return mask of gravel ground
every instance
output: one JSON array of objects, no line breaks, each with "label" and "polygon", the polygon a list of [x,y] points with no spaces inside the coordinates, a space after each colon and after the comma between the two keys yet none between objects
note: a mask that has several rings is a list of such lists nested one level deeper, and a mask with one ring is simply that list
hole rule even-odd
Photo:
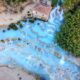
[{"label": "gravel ground", "polygon": [[0,67],[0,80],[36,80],[35,77],[36,76],[32,76],[34,75],[27,73],[29,72],[26,72],[21,69],[16,68],[12,69],[7,67]]}]

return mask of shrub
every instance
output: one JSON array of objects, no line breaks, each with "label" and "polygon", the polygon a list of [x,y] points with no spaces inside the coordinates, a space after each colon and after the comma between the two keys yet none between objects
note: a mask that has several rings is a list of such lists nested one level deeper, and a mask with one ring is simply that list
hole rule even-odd
[{"label": "shrub", "polygon": [[34,23],[35,19],[31,18],[30,20],[29,18],[29,22]]},{"label": "shrub", "polygon": [[4,43],[4,40],[2,40],[0,41]]},{"label": "shrub", "polygon": [[10,30],[9,26],[7,29],[8,30]]},{"label": "shrub", "polygon": [[18,29],[14,23],[11,23],[9,26],[9,28],[14,30],[18,30]]}]

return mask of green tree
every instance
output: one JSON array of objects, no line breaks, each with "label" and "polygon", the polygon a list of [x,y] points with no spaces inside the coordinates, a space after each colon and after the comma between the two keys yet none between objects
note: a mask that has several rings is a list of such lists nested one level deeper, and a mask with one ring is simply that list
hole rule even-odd
[{"label": "green tree", "polygon": [[64,4],[63,4],[65,11],[67,11],[73,8],[75,6],[73,5],[77,3],[80,2],[80,0],[64,0]]},{"label": "green tree", "polygon": [[57,33],[56,38],[58,44],[63,48],[71,53],[76,56],[80,56],[80,9],[78,8],[77,7],[76,12],[75,10],[73,14],[70,12],[66,13],[65,16],[65,21],[61,28],[61,31]]}]

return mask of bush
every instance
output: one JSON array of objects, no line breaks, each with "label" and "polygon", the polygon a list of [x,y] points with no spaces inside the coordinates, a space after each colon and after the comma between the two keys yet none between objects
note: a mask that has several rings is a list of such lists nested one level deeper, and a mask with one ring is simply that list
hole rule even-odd
[{"label": "bush", "polygon": [[4,43],[4,40],[2,40],[0,41]]},{"label": "bush", "polygon": [[78,9],[80,8],[76,9],[75,13],[73,14],[70,12],[66,13],[65,16],[65,23],[62,25],[61,30],[61,31],[57,33],[56,38],[58,44],[63,48],[71,53],[76,56],[80,56],[80,9]]},{"label": "bush", "polygon": [[3,0],[9,5],[13,5],[21,3],[19,2],[24,2],[28,0]]},{"label": "bush", "polygon": [[21,29],[23,26],[19,20],[17,23],[17,26],[18,24]]},{"label": "bush", "polygon": [[57,4],[58,0],[52,0],[51,5],[53,7]]},{"label": "bush", "polygon": [[18,38],[19,41],[21,41],[21,38]]},{"label": "bush", "polygon": [[18,30],[18,29],[14,23],[11,23],[9,26],[9,28],[14,30]]}]

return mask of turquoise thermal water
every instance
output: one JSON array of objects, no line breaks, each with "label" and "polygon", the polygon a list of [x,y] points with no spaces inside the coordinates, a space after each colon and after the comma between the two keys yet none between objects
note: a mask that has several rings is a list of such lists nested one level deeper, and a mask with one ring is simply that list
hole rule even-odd
[{"label": "turquoise thermal water", "polygon": [[[51,11],[50,16],[47,22],[45,22],[41,20],[37,19],[34,23],[30,23],[28,18],[27,20],[26,18],[26,22],[21,21],[22,26],[23,24],[23,29],[22,27],[21,29],[19,25],[15,25],[18,27],[18,30],[14,31],[15,30],[6,30],[6,28],[4,33],[2,28],[0,31],[0,40],[5,40],[5,42],[4,43],[0,43],[0,60],[0,64],[3,65],[15,65],[19,66],[24,69],[28,71],[39,75],[47,80],[80,80],[80,67],[75,64],[76,59],[74,57],[70,56],[68,56],[68,53],[62,49],[55,43],[54,44],[55,39],[55,35],[57,31],[60,31],[60,26],[63,22],[64,17],[63,16],[63,11],[62,9],[59,13],[60,6],[57,6]],[[12,40],[12,38],[16,39],[20,38],[22,40]],[[9,41],[6,41],[6,39],[9,39]]]}]

